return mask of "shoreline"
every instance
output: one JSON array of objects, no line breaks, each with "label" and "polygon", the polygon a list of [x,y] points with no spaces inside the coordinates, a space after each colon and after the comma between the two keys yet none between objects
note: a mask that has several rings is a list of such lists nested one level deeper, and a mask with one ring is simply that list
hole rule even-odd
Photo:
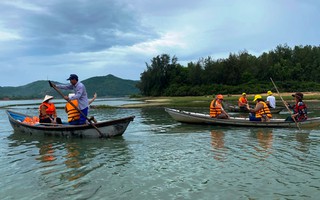
[{"label": "shoreline", "polygon": [[[143,101],[139,103],[125,104],[117,107],[121,108],[132,108],[155,107],[163,107],[167,106],[186,107],[208,107],[213,98],[212,96],[186,96],[184,97],[146,97],[138,98],[134,99]],[[316,102],[320,101],[320,92],[304,92],[304,102]],[[226,103],[232,104],[232,102],[236,103],[241,94],[237,94],[235,95],[224,95]],[[294,100],[292,96],[295,93],[291,93],[285,92],[287,93],[280,93],[281,97],[286,101],[291,102]],[[272,93],[276,98],[277,102],[282,104],[282,101],[280,97],[277,93]],[[247,95],[249,102],[252,101],[255,95],[253,94],[249,94]],[[266,98],[268,95],[265,93],[259,94]]]}]

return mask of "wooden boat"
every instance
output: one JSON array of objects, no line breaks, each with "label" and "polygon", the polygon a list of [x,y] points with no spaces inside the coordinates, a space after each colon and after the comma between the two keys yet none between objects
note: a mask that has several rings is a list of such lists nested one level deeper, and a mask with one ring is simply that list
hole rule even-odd
[{"label": "wooden boat", "polygon": [[[228,111],[232,112],[236,112],[249,113],[249,111],[247,110],[243,110],[238,107],[240,106],[231,105],[229,106],[228,107]],[[281,112],[284,108],[285,107],[278,107],[274,108],[270,108],[271,113],[273,114],[277,114]]]},{"label": "wooden boat", "polygon": [[93,126],[89,124],[80,125],[58,124],[40,124],[42,123],[30,124],[23,122],[26,117],[33,117],[24,114],[8,110],[6,112],[8,116],[11,125],[14,131],[21,132],[27,134],[47,135],[62,136],[72,137],[95,138],[121,136],[125,132],[130,122],[134,120],[134,116],[131,116],[114,120],[97,122],[93,124],[99,129],[102,134],[101,137],[97,130]]},{"label": "wooden boat", "polygon": [[[165,110],[171,117],[177,121],[185,123],[199,124],[216,125],[234,126],[257,127],[278,127],[297,128],[297,125],[293,122],[285,121],[285,119],[272,119],[268,122],[250,121],[249,118],[233,117],[229,119],[222,119],[212,118],[207,114],[198,113],[168,108],[165,108]],[[320,124],[320,117],[315,117],[317,118],[310,118],[305,121],[301,122],[298,122],[299,127],[310,127],[310,128],[319,126]]]}]

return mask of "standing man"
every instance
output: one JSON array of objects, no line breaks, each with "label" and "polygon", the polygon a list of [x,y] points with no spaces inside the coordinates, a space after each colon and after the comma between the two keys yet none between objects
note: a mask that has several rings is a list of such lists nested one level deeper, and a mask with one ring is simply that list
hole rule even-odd
[{"label": "standing man", "polygon": [[269,108],[276,108],[276,102],[275,97],[274,97],[272,92],[270,91],[267,92],[268,96],[266,100],[266,102]]},{"label": "standing man", "polygon": [[57,88],[68,90],[74,90],[75,95],[69,98],[68,96],[64,96],[64,99],[68,101],[73,100],[78,100],[78,107],[82,114],[80,115],[79,124],[85,124],[86,122],[87,117],[88,113],[88,99],[86,90],[85,85],[78,81],[78,76],[75,74],[70,74],[70,78],[66,79],[70,81],[70,85],[56,85]]}]

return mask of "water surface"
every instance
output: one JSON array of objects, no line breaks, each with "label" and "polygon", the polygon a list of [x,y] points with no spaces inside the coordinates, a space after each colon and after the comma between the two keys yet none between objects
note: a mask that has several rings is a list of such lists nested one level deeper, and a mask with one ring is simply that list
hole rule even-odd
[{"label": "water surface", "polygon": [[[138,108],[136,109],[91,109],[89,114],[95,116],[98,120],[113,119],[130,115],[136,115],[135,120],[131,123],[123,136],[110,139],[92,139],[86,140],[74,138],[65,138],[23,135],[14,133],[9,123],[4,109],[0,109],[0,157],[0,170],[2,177],[0,184],[0,199],[126,199],[305,199],[316,199],[320,193],[320,129],[315,129],[298,131],[297,129],[224,127],[181,124],[175,121],[161,108]],[[10,109],[33,115],[37,115],[37,109],[17,106]],[[189,108],[190,111],[207,112],[207,109]],[[63,110],[58,110],[59,115],[65,120],[66,116]],[[286,111],[277,117],[287,116]],[[310,111],[314,116],[319,111]]]}]

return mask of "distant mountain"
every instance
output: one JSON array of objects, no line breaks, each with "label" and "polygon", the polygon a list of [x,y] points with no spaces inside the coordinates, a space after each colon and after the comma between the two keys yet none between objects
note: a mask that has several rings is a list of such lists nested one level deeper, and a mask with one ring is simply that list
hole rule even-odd
[{"label": "distant mountain", "polygon": [[[95,92],[98,94],[98,97],[119,97],[132,95],[141,93],[140,92],[136,85],[139,81],[128,80],[122,79],[115,76],[108,74],[110,75],[93,77],[85,80],[80,80],[86,87],[89,98],[92,97]],[[56,96],[56,97],[60,96],[54,89],[50,87],[48,81],[40,80],[41,81],[36,81],[29,84],[23,86],[13,87],[0,87],[0,99],[30,99],[43,98],[46,94]],[[62,93],[67,94],[73,92],[71,91],[61,90]],[[57,82],[53,81],[56,84],[62,84]]]}]

